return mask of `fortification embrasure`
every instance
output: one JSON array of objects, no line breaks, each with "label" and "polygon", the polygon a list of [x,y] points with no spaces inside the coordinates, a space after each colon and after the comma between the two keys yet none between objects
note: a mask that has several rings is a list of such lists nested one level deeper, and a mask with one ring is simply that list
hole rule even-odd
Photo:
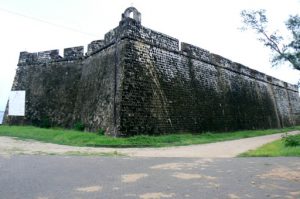
[{"label": "fortification embrasure", "polygon": [[[297,86],[289,84],[200,48],[183,42],[179,51],[179,40],[141,26],[141,15],[134,7],[126,9],[118,26],[106,34],[104,39],[91,42],[85,55],[82,46],[64,49],[64,57],[60,56],[58,50],[53,50],[35,53],[21,52],[17,71],[13,85],[12,90],[26,90],[26,116],[21,118],[6,115],[5,122],[11,124],[21,123],[30,124],[38,124],[48,123],[54,126],[72,127],[79,122],[84,124],[87,131],[96,131],[101,128],[106,130],[107,135],[120,136],[129,136],[139,134],[156,134],[186,132],[221,131],[249,129],[276,128],[300,124],[300,100]],[[133,18],[128,17],[133,13]]]}]

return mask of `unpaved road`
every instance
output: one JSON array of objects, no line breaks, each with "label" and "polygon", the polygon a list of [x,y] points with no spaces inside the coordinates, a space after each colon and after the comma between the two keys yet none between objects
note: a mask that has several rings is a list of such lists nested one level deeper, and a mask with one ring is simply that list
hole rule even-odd
[{"label": "unpaved road", "polygon": [[[217,158],[234,157],[241,153],[245,152],[251,149],[254,149],[268,143],[281,138],[282,134],[274,134],[272,135],[262,136],[237,140],[220,142],[208,144],[175,147],[153,148],[124,148],[126,149],[111,148],[78,147],[46,143],[30,140],[20,140],[9,137],[0,137],[0,155],[5,156],[10,156],[16,154],[51,154],[68,155],[72,154],[85,155],[100,155],[104,153],[110,153],[121,154],[133,157],[182,157],[197,158],[201,157],[208,158]],[[293,131],[288,134],[298,134],[300,131]]]}]

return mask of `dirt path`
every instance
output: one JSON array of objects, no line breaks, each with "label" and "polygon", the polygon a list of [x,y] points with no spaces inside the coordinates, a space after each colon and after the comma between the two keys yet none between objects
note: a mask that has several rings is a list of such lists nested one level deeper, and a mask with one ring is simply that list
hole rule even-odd
[{"label": "dirt path", "polygon": [[[265,144],[281,138],[281,134],[274,134],[272,135],[249,138],[237,140],[220,142],[208,144],[175,147],[155,148],[127,148],[123,149],[109,148],[80,147],[61,145],[41,142],[30,140],[23,141],[10,137],[0,137],[0,155],[8,157],[15,154],[47,154],[76,155],[106,155],[121,154],[134,157],[203,157],[212,158],[219,157],[217,158],[234,157],[241,153],[248,151],[248,150],[257,148]],[[293,131],[288,134],[299,134],[300,131]]]}]

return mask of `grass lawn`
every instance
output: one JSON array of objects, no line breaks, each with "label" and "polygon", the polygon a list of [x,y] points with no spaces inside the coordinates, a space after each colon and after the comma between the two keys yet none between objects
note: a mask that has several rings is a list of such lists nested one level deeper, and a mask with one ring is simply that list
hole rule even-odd
[{"label": "grass lawn", "polygon": [[116,138],[90,133],[54,128],[47,129],[30,126],[8,126],[4,125],[0,127],[0,136],[8,136],[17,137],[21,139],[32,139],[40,141],[53,143],[66,145],[79,146],[109,147],[157,147],[174,146],[209,143],[221,141],[231,140],[258,136],[284,132],[295,130],[300,130],[300,126],[291,127],[282,129],[254,130],[219,133],[212,133],[192,134],[186,133],[156,136],[149,136],[143,135],[126,138]]},{"label": "grass lawn", "polygon": [[[288,147],[284,145],[284,141],[282,139],[264,145],[261,147],[255,150],[251,150],[247,152],[240,155],[240,157],[269,157],[288,156],[300,156],[300,146],[292,146]],[[300,135],[294,135],[293,137],[300,142]]]}]

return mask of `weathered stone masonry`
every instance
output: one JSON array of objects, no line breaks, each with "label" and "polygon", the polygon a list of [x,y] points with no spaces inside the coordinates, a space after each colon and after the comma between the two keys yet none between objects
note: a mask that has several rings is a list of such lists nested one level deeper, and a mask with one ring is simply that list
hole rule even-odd
[{"label": "weathered stone masonry", "polygon": [[[192,45],[183,42],[179,51],[179,40],[141,26],[141,15],[134,7],[126,9],[118,27],[107,33],[104,40],[92,41],[85,56],[82,47],[69,48],[64,50],[64,57],[59,56],[58,50],[35,53],[21,52],[17,71],[12,90],[26,90],[26,116],[22,118],[6,116],[4,121],[11,124],[18,123],[31,124],[41,122],[46,119],[54,126],[72,127],[77,121],[84,123],[87,131],[96,131],[100,128],[106,129],[107,134],[117,136],[143,134],[155,134],[183,132],[223,131],[245,129],[276,128],[300,124],[300,101],[297,85],[292,85]],[[133,12],[133,19],[128,16]]]}]

